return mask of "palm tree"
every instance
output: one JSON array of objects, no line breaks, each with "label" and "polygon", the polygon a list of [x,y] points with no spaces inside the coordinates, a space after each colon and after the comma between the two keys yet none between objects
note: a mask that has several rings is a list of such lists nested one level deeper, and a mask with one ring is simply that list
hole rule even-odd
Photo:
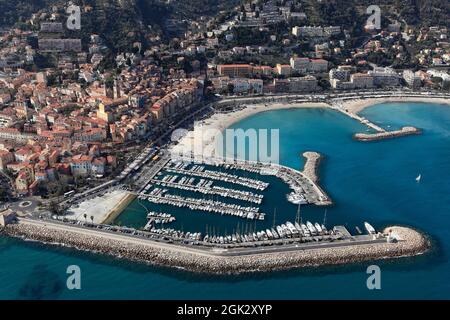
[{"label": "palm tree", "polygon": [[85,221],[87,218],[87,214],[83,214]]},{"label": "palm tree", "polygon": [[94,220],[94,216],[92,215],[91,214],[90,218],[93,224]]}]

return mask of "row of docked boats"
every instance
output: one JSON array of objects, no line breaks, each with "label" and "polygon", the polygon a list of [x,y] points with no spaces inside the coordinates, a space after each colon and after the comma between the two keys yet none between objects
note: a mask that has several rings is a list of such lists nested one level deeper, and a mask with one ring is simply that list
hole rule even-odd
[{"label": "row of docked boats", "polygon": [[167,224],[176,221],[176,218],[170,214],[166,213],[153,212],[149,212],[147,215],[147,220],[148,218],[149,223],[160,224]]},{"label": "row of docked boats", "polygon": [[201,241],[203,235],[199,232],[183,232],[179,230],[166,228],[162,229],[157,228],[153,228],[149,230],[152,234],[160,236],[163,238],[169,238],[170,240],[193,241]]},{"label": "row of docked boats", "polygon": [[200,181],[197,185],[193,185],[195,178],[191,178],[183,177],[178,181],[176,180],[180,177],[177,175],[167,175],[160,179],[152,179],[151,182],[156,185],[164,187],[168,187],[181,190],[204,194],[205,195],[215,195],[254,203],[261,204],[263,199],[263,195],[253,193],[249,191],[231,189],[223,187],[217,186],[213,186],[213,181],[211,180],[200,179]]},{"label": "row of docked boats", "polygon": [[295,222],[296,223],[288,222],[266,230],[255,232],[251,232],[244,234],[240,234],[236,233],[231,235],[223,236],[213,236],[207,235],[203,238],[203,242],[221,244],[231,244],[262,241],[270,241],[291,238],[300,238],[306,241],[310,241],[319,240],[319,236],[335,235],[333,230],[329,230],[323,225],[316,223],[314,224],[308,221],[306,224]]},{"label": "row of docked boats", "polygon": [[192,210],[206,211],[207,212],[218,213],[222,215],[229,215],[252,220],[264,220],[266,214],[259,212],[259,207],[247,206],[243,206],[236,204],[226,203],[218,201],[204,199],[183,197],[166,193],[167,189],[163,189],[156,188],[148,194],[140,194],[138,199],[145,199],[152,203],[161,204],[166,204],[182,208],[188,208]]},{"label": "row of docked boats", "polygon": [[269,185],[269,183],[260,180],[244,177],[219,171],[205,170],[200,170],[204,166],[195,166],[191,169],[175,168],[177,167],[168,166],[166,169],[167,172],[186,175],[187,176],[194,176],[207,179],[214,180],[235,184],[262,191],[266,189]]}]

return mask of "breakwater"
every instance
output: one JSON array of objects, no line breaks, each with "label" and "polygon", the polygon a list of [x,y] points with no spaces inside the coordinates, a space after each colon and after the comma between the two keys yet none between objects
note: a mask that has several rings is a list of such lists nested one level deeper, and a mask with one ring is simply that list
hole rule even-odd
[{"label": "breakwater", "polygon": [[398,241],[394,243],[390,243],[380,240],[367,241],[360,244],[355,244],[351,241],[339,245],[319,247],[309,249],[282,251],[283,246],[275,248],[270,248],[269,252],[262,251],[254,253],[231,252],[227,250],[206,250],[185,246],[180,246],[160,243],[149,240],[145,240],[99,232],[48,222],[28,220],[17,224],[8,225],[3,232],[10,236],[37,241],[48,244],[69,246],[77,249],[156,265],[182,268],[193,272],[217,274],[233,274],[280,270],[312,266],[343,264],[379,259],[418,255],[428,250],[430,243],[421,233],[412,229],[403,227],[391,227],[384,229],[384,233],[390,232]]},{"label": "breakwater", "polygon": [[318,170],[322,157],[319,153],[315,152],[305,152],[302,154],[306,161],[302,173],[315,183],[319,182]]},{"label": "breakwater", "polygon": [[393,138],[410,135],[416,135],[421,133],[421,130],[417,128],[409,126],[405,127],[401,128],[403,129],[392,131],[388,131],[373,133],[358,133],[354,135],[354,139],[361,141],[373,141]]}]

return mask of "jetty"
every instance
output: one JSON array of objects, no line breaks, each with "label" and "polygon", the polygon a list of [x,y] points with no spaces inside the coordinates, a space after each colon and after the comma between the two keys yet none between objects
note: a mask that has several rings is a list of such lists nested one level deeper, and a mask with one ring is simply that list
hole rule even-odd
[{"label": "jetty", "polygon": [[309,152],[305,152],[301,155],[306,159],[305,164],[302,173],[312,181],[317,184],[319,180],[318,169],[322,157],[319,153],[315,152],[313,152],[307,151]]},{"label": "jetty", "polygon": [[349,111],[345,109],[344,108],[341,103],[335,102],[331,104],[331,108],[338,111],[351,118],[357,121],[375,131],[381,133],[386,131],[385,129],[373,123],[369,120],[364,117],[357,114]]},{"label": "jetty", "polygon": [[392,131],[388,131],[373,133],[358,133],[354,135],[354,139],[361,141],[373,141],[394,138],[404,136],[412,135],[416,135],[421,133],[421,130],[417,128],[409,126],[405,127],[404,127],[399,130]]},{"label": "jetty", "polygon": [[393,226],[385,229],[377,235],[354,236],[351,238],[332,241],[300,243],[295,242],[274,246],[260,246],[233,248],[223,248],[174,244],[169,242],[145,238],[132,230],[123,228],[124,232],[116,232],[94,228],[90,228],[77,224],[70,225],[62,222],[37,220],[26,218],[19,218],[17,223],[7,225],[3,231],[6,235],[56,245],[62,245],[79,249],[156,265],[180,268],[193,272],[217,274],[231,274],[259,272],[325,265],[345,264],[366,261],[419,255],[427,251],[430,247],[430,241],[419,232],[410,228]]}]

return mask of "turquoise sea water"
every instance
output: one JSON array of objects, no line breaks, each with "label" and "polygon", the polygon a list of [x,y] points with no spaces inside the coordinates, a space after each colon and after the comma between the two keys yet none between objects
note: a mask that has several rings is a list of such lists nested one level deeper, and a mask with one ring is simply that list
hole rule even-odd
[{"label": "turquoise sea water", "polygon": [[[296,168],[302,167],[303,161],[298,155],[308,150],[321,152],[326,157],[321,167],[321,184],[337,204],[328,210],[327,225],[344,224],[354,233],[353,227],[367,220],[377,228],[390,224],[402,224],[419,228],[429,234],[434,244],[433,252],[420,257],[378,262],[382,272],[380,291],[369,291],[366,287],[366,268],[370,263],[347,266],[330,267],[244,276],[221,277],[197,275],[171,269],[153,267],[75,251],[68,249],[43,246],[38,244],[0,237],[0,299],[42,298],[119,299],[261,299],[265,298],[304,299],[324,298],[333,299],[445,298],[450,299],[450,107],[418,103],[377,105],[365,110],[363,115],[385,128],[395,128],[412,124],[425,130],[422,135],[368,143],[353,141],[351,134],[367,130],[364,126],[336,112],[314,109],[283,110],[259,114],[235,124],[234,128],[280,128],[281,163]],[[82,273],[82,291],[68,291],[65,286],[67,265],[80,265]],[[318,221],[323,220],[323,208],[305,207],[303,213],[307,219]],[[292,207],[277,208],[281,215],[291,216]],[[416,184],[415,177],[422,173],[422,181]],[[204,232],[203,225],[197,230]]]}]

